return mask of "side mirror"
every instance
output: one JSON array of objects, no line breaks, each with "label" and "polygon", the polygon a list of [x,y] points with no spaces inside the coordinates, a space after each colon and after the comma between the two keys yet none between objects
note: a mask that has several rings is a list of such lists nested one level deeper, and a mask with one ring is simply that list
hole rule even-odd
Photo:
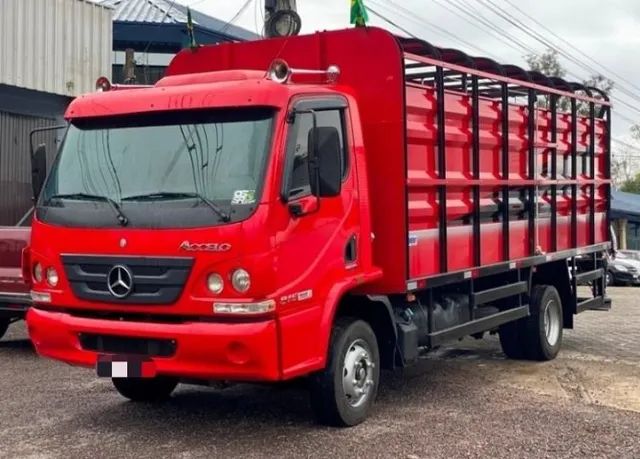
[{"label": "side mirror", "polygon": [[40,144],[31,155],[31,164],[32,186],[34,203],[38,199],[46,178],[46,144]]},{"label": "side mirror", "polygon": [[341,148],[340,139],[338,131],[335,127],[315,127],[310,130],[308,140],[311,147],[311,157],[309,162],[310,182],[312,193],[318,197],[330,197],[339,196],[341,189],[342,178],[341,161]]}]

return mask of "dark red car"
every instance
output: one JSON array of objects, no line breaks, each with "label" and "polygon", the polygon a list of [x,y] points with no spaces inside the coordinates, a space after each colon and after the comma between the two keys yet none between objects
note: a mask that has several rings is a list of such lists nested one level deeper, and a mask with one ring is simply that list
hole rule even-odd
[{"label": "dark red car", "polygon": [[0,338],[5,334],[10,324],[17,320],[24,319],[27,310],[31,303],[29,287],[24,278],[22,270],[22,264],[23,250],[28,244],[30,237],[31,230],[29,226],[14,226],[10,227],[0,227]]}]

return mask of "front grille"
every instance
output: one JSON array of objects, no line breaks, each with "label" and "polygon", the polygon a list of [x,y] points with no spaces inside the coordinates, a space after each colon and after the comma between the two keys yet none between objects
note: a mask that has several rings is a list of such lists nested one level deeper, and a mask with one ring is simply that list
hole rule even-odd
[{"label": "front grille", "polygon": [[[193,258],[122,257],[100,256],[61,255],[66,275],[70,283],[74,295],[79,299],[112,303],[165,305],[174,303],[180,296],[189,275],[193,262]],[[124,268],[131,274],[130,291],[122,290],[116,292],[125,294],[117,296],[109,289],[109,274],[117,265]]]},{"label": "front grille", "polygon": [[176,341],[163,339],[141,338],[123,337],[107,335],[86,334],[80,333],[79,339],[82,349],[100,353],[126,355],[138,355],[154,357],[170,357],[174,355],[176,351]]}]

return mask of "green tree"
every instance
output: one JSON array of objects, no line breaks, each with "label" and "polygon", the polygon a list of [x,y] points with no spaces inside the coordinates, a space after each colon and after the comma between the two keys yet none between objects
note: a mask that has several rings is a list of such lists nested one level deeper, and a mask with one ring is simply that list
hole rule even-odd
[{"label": "green tree", "polygon": [[636,176],[624,182],[621,188],[621,191],[638,194],[640,194],[640,174],[639,172]]},{"label": "green tree", "polygon": [[[621,190],[634,193],[640,193],[640,175],[636,175],[640,165],[637,151],[633,146],[618,145],[612,155],[611,164],[612,179],[615,187],[620,187]],[[567,73],[560,60],[559,52],[551,48],[540,54],[531,54],[524,57],[531,70],[540,72],[551,77],[557,77],[565,79]],[[603,75],[597,73],[581,83],[585,86],[598,88],[608,96],[614,90],[614,82]],[[640,145],[640,123],[632,126],[630,132],[633,144]],[[569,98],[559,98],[558,105],[560,111],[570,111],[570,103]],[[578,102],[578,113],[583,116],[589,115],[589,104]],[[540,97],[537,103],[538,107],[549,108],[549,101],[547,97]],[[600,94],[595,93],[593,98],[601,98]]]},{"label": "green tree", "polygon": [[[616,151],[611,163],[611,169],[614,186],[619,186],[622,191],[640,194],[640,174],[637,172],[640,167],[640,162],[638,159],[638,150],[632,146],[620,145]],[[636,124],[630,128],[630,132],[633,144],[640,144],[640,125]]]},{"label": "green tree", "polygon": [[525,58],[531,70],[540,72],[549,77],[555,77],[564,78],[566,71],[561,64],[559,58],[559,53],[555,50],[550,48],[540,54],[528,54]]},{"label": "green tree", "polygon": [[[554,49],[550,48],[540,54],[530,54],[524,57],[529,66],[530,70],[537,71],[549,77],[557,77],[565,79],[567,72],[560,61],[559,53]],[[582,81],[582,84],[587,87],[594,87],[600,89],[608,96],[614,88],[614,82],[600,74],[590,76],[587,80]],[[560,98],[559,103],[559,109],[567,112],[570,108],[570,101],[566,98]],[[578,113],[581,115],[588,115],[589,111],[589,103],[578,103]],[[548,108],[549,102],[547,97],[543,97],[538,102],[538,106],[544,108]],[[602,98],[598,93],[592,95],[596,98]]]}]

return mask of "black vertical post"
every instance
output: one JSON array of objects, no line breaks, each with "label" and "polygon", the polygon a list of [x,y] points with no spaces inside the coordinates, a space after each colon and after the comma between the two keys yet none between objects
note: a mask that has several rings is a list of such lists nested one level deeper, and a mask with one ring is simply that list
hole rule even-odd
[{"label": "black vertical post", "polygon": [[[438,135],[437,139],[438,147],[438,171],[439,179],[446,180],[446,146],[445,93],[443,68],[439,66],[436,69],[437,113],[437,119]],[[448,258],[447,247],[448,243],[447,230],[447,216],[446,203],[447,192],[446,186],[443,182],[438,188],[439,198],[439,240],[440,272],[448,272]]]},{"label": "black vertical post", "polygon": [[589,176],[592,181],[590,188],[590,213],[589,236],[591,244],[595,244],[595,199],[596,190],[595,181],[595,151],[596,147],[595,142],[595,106],[594,102],[589,102],[589,151],[590,155],[589,160],[589,167],[590,171]]},{"label": "black vertical post", "polygon": [[506,262],[510,257],[509,245],[510,243],[509,224],[509,189],[508,185],[509,175],[509,102],[508,98],[509,94],[507,82],[503,82],[501,85],[502,126],[502,143],[501,147],[502,161],[502,177],[504,184],[502,187],[502,196],[503,246],[503,258]]},{"label": "black vertical post", "polygon": [[480,116],[479,99],[478,76],[474,75],[472,77],[472,169],[473,179],[477,181],[473,187],[473,204],[474,208],[473,225],[474,255],[475,266],[481,266],[481,250],[480,193],[480,187],[479,183],[480,175]]},{"label": "black vertical post", "polygon": [[[555,181],[557,178],[557,158],[558,154],[557,139],[557,105],[559,97],[553,93],[550,97],[551,127],[550,125],[551,133],[550,141],[553,145],[551,151],[551,179]],[[557,251],[557,238],[557,194],[558,188],[556,184],[552,184],[550,189],[552,198],[551,203],[551,232],[552,238],[551,242],[552,246],[551,249],[553,252]]]},{"label": "black vertical post", "polygon": [[[536,142],[536,91],[529,88],[528,93],[528,176],[530,180],[536,180]],[[535,255],[536,247],[536,235],[535,231],[536,227],[537,203],[537,188],[533,183],[528,188],[528,196],[529,206],[528,210],[529,224],[529,251],[530,255]]]},{"label": "black vertical post", "polygon": [[577,195],[578,191],[577,184],[577,149],[578,145],[577,130],[577,100],[574,98],[571,99],[571,175],[572,183],[571,188],[572,192],[571,215],[571,227],[572,243],[574,248],[578,246],[577,227]]}]

